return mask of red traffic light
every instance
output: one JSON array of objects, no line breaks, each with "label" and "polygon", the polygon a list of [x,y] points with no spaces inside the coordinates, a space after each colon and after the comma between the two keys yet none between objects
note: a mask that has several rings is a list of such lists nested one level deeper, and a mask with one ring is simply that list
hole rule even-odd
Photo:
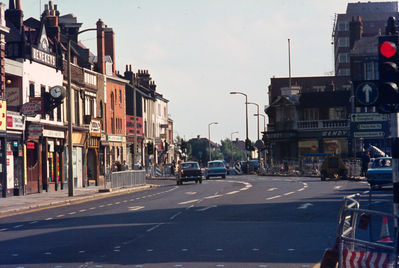
[{"label": "red traffic light", "polygon": [[387,42],[383,42],[380,47],[380,52],[384,57],[389,58],[395,55],[397,51],[397,48],[395,44],[391,42],[385,41]]}]

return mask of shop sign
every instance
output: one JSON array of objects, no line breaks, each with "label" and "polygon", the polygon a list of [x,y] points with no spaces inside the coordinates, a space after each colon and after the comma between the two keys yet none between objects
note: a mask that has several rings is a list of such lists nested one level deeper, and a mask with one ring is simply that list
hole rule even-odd
[{"label": "shop sign", "polygon": [[101,134],[101,136],[100,141],[104,142],[107,141],[107,135],[105,134]]},{"label": "shop sign", "polygon": [[42,63],[43,63],[52,67],[56,67],[56,58],[55,56],[51,54],[37,49],[33,47],[32,48],[32,59],[37,62]]},{"label": "shop sign", "polygon": [[90,123],[89,130],[91,136],[101,137],[101,122],[98,120],[92,119]]},{"label": "shop sign", "polygon": [[125,138],[124,136],[108,135],[107,137],[107,141],[112,142],[125,142]]},{"label": "shop sign", "polygon": [[5,97],[9,106],[13,106],[15,107],[21,104],[21,100],[20,95],[21,89],[17,87],[7,87],[7,89],[5,93]]},{"label": "shop sign", "polygon": [[346,130],[336,130],[332,131],[323,131],[322,134],[323,137],[337,137],[348,136],[348,131]]},{"label": "shop sign", "polygon": [[27,142],[26,147],[27,145],[27,149],[35,149],[35,143],[33,142]]},{"label": "shop sign", "polygon": [[64,139],[65,137],[65,133],[62,131],[57,131],[44,129],[43,132],[43,136],[47,137],[56,138]]},{"label": "shop sign", "polygon": [[0,100],[0,131],[6,131],[6,117],[7,105],[6,101],[2,100]]},{"label": "shop sign", "polygon": [[19,114],[14,114],[8,111],[7,114],[6,123],[7,121],[7,129],[16,130],[24,130],[25,128],[25,121],[22,116],[18,115]]},{"label": "shop sign", "polygon": [[25,115],[26,116],[30,116],[34,117],[39,113],[40,113],[42,108],[41,105],[41,104],[34,102],[28,102],[23,104],[21,110],[21,114]]},{"label": "shop sign", "polygon": [[43,126],[40,124],[30,124],[28,128],[28,133],[30,137],[39,137],[43,136]]}]

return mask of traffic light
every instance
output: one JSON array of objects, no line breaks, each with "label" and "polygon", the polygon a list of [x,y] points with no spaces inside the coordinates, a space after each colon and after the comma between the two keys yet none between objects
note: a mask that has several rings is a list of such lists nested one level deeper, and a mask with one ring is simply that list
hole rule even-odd
[{"label": "traffic light", "polygon": [[399,103],[399,69],[398,36],[396,30],[395,22],[393,18],[389,18],[386,33],[390,35],[380,36],[378,40],[379,78],[378,88],[379,94],[377,104],[379,112],[395,112]]},{"label": "traffic light", "polygon": [[130,144],[130,151],[131,155],[134,155],[134,144]]},{"label": "traffic light", "polygon": [[245,148],[247,151],[251,151],[252,149],[252,144],[250,140],[248,139],[246,139],[245,142]]}]

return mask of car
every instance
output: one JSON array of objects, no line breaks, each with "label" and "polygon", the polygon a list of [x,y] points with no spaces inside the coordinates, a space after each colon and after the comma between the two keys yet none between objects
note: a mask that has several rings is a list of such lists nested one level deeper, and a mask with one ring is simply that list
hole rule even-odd
[{"label": "car", "polygon": [[380,158],[375,158],[371,165],[371,167],[367,170],[366,175],[367,180],[371,187],[375,186],[376,185],[381,186],[386,184],[390,184],[393,182],[392,175],[392,158],[390,157],[378,157]]},{"label": "car", "polygon": [[206,174],[206,179],[208,179],[211,177],[219,177],[226,178],[227,173],[227,169],[224,161],[220,160],[215,160],[213,161],[209,161],[207,165]]},{"label": "car", "polygon": [[177,185],[181,185],[184,183],[182,182],[194,181],[197,183],[202,183],[202,172],[198,163],[199,162],[181,162],[179,166],[178,175],[177,173],[176,179]]},{"label": "car", "polygon": [[[259,160],[255,159],[251,159],[253,160],[246,161],[242,161],[240,162],[242,171],[247,174],[251,173],[256,172],[259,170],[260,164]],[[247,168],[248,166],[249,170],[248,172]]]}]

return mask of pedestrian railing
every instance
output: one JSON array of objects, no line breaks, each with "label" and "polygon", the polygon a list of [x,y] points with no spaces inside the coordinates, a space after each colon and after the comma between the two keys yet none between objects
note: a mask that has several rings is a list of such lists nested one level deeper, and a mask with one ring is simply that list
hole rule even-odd
[{"label": "pedestrian railing", "polygon": [[119,188],[123,188],[139,186],[147,184],[146,183],[146,171],[144,170],[125,170],[127,171],[111,172],[110,172],[107,179],[110,184],[111,189]]}]

